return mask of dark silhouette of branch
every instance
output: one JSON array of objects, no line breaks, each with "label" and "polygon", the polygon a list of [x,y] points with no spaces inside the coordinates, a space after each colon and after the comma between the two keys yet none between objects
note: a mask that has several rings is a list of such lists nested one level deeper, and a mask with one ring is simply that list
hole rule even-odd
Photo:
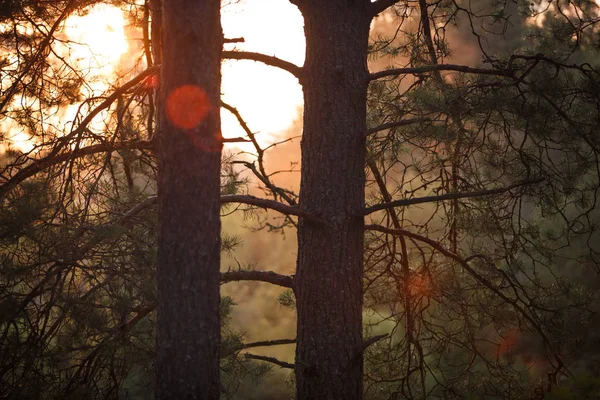
[{"label": "dark silhouette of branch", "polygon": [[115,89],[113,93],[109,96],[86,116],[75,130],[71,131],[68,135],[60,139],[62,143],[65,142],[84,131],[89,123],[102,111],[108,107],[121,96],[140,83],[149,76],[156,74],[159,70],[161,66],[158,65],[148,68],[121,86]]},{"label": "dark silhouette of branch", "polygon": [[[321,219],[297,207],[288,205],[272,200],[264,199],[249,195],[222,195],[220,199],[221,204],[238,203],[251,205],[280,212],[287,215],[293,215],[305,218],[318,223],[322,222]],[[157,196],[151,196],[133,208],[122,216],[117,223],[122,223],[122,221],[132,218],[140,212],[147,208],[156,204],[157,202]]]},{"label": "dark silhouette of branch", "polygon": [[[93,154],[95,152],[106,151],[114,145],[108,143],[95,145],[80,149],[60,156],[59,153],[69,143],[70,139],[84,132],[90,122],[102,111],[107,108],[122,95],[140,83],[149,76],[156,73],[160,68],[156,66],[147,69],[117,89],[101,103],[90,112],[74,130],[64,137],[60,138],[58,142],[49,154],[22,169],[0,186],[0,198],[4,197],[7,192],[26,179],[34,175],[48,167],[70,159],[77,151],[82,151],[81,155]],[[144,144],[148,149],[150,146],[150,142],[138,141],[136,145]],[[101,146],[108,146],[103,151]]]},{"label": "dark silhouette of branch", "polygon": [[242,37],[239,37],[235,38],[224,38],[223,42],[226,43],[241,43],[245,42],[245,39]]},{"label": "dark silhouette of branch", "polygon": [[[91,145],[86,147],[78,148],[70,152],[61,154],[52,154],[37,160],[20,170],[13,176],[0,186],[0,198],[26,179],[39,173],[46,169],[61,163],[85,156],[101,153],[123,150],[153,150],[153,142],[146,140],[133,140],[131,141],[120,142],[114,143],[108,142]],[[224,138],[223,143],[249,142],[249,140],[239,137],[234,138]]]},{"label": "dark silhouette of branch", "polygon": [[296,343],[296,339],[279,339],[275,340],[262,341],[247,343],[243,344],[241,348],[244,349],[258,347],[263,347],[281,345],[291,344],[295,344]]},{"label": "dark silhouette of branch", "polygon": [[271,209],[287,215],[293,215],[307,219],[318,223],[323,221],[315,215],[303,210],[296,206],[292,206],[281,203],[274,200],[264,199],[249,195],[221,195],[221,204],[234,203],[239,203],[251,205],[267,209]]},{"label": "dark silhouette of branch", "polygon": [[363,342],[363,347],[362,349],[363,351],[367,349],[368,347],[377,342],[388,337],[390,335],[388,334],[380,334],[382,335],[377,335],[372,337],[368,339]]},{"label": "dark silhouette of branch", "polygon": [[279,339],[275,340],[259,341],[257,342],[243,343],[221,354],[221,358],[227,357],[240,351],[250,348],[275,346],[279,345],[294,344],[296,343],[296,339]]},{"label": "dark silhouette of branch", "polygon": [[544,178],[539,178],[537,179],[527,180],[504,187],[472,192],[466,192],[450,193],[434,196],[429,196],[418,198],[404,199],[393,201],[388,203],[384,203],[365,208],[364,215],[368,215],[374,212],[391,208],[431,202],[465,198],[473,198],[500,194],[521,186],[534,184],[542,182]]},{"label": "dark silhouette of branch", "polygon": [[151,206],[155,205],[157,202],[157,196],[152,196],[147,198],[143,201],[134,207],[126,213],[120,218],[120,221],[126,221],[140,213],[142,211]]},{"label": "dark silhouette of branch", "polygon": [[272,192],[288,202],[291,205],[295,207],[296,203],[282,188],[278,187],[271,182],[264,168],[264,156],[265,150],[261,148],[255,137],[255,134],[250,129],[248,125],[236,108],[222,101],[221,102],[221,106],[230,112],[234,116],[235,116],[239,124],[246,133],[249,138],[249,140],[253,145],[258,155],[257,160],[259,165],[259,169],[252,163],[242,161],[238,162],[249,168],[260,181]]},{"label": "dark silhouette of branch", "polygon": [[[261,281],[288,288],[293,288],[294,281],[292,276],[283,275],[270,271],[240,270],[234,271],[221,273],[221,283],[226,283],[236,281]],[[258,346],[250,346],[252,347],[257,347]]]},{"label": "dark silhouette of branch", "polygon": [[386,77],[394,77],[406,74],[422,74],[430,72],[451,71],[487,75],[491,75],[505,77],[513,77],[513,71],[509,69],[496,69],[476,68],[462,65],[446,64],[440,64],[438,65],[430,65],[418,67],[411,67],[390,69],[372,73],[368,76],[370,81]]},{"label": "dark silhouette of branch", "polygon": [[248,353],[244,355],[246,358],[251,359],[263,361],[275,364],[281,367],[281,368],[294,369],[294,365],[283,361],[281,361],[273,357],[261,356]]},{"label": "dark silhouette of branch", "polygon": [[46,169],[66,161],[81,157],[111,151],[126,150],[140,150],[151,149],[153,145],[150,141],[142,140],[133,140],[119,143],[114,143],[107,142],[76,149],[68,153],[58,154],[53,153],[49,155],[34,161],[30,164],[19,171],[0,186],[0,198],[26,179],[35,175]]},{"label": "dark silhouette of branch", "polygon": [[358,345],[355,351],[352,359],[357,360],[365,351],[368,347],[377,342],[389,336],[389,334],[380,334],[382,335],[377,335],[363,341],[363,343]]},{"label": "dark silhouette of branch", "polygon": [[62,23],[68,16],[72,9],[74,1],[69,1],[60,16],[56,20],[51,27],[44,39],[40,44],[34,56],[30,58],[28,64],[23,69],[12,85],[4,93],[3,99],[0,104],[0,112],[2,112],[17,92],[18,84],[22,81],[26,74],[30,72],[35,63],[39,60],[40,56],[44,54],[54,38],[55,33]]},{"label": "dark silhouette of branch", "polygon": [[246,60],[261,62],[267,65],[279,68],[289,72],[301,81],[302,75],[302,68],[290,62],[278,58],[274,56],[269,56],[261,53],[241,51],[222,51],[222,57],[227,59]]}]

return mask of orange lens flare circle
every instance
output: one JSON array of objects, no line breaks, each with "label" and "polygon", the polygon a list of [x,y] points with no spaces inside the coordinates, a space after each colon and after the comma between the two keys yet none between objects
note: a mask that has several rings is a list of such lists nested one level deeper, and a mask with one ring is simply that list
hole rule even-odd
[{"label": "orange lens flare circle", "polygon": [[181,86],[175,89],[168,95],[166,103],[166,113],[169,120],[173,125],[179,128],[189,130],[194,128],[200,124],[207,116],[211,108],[208,96],[204,90],[197,86],[189,84]]}]

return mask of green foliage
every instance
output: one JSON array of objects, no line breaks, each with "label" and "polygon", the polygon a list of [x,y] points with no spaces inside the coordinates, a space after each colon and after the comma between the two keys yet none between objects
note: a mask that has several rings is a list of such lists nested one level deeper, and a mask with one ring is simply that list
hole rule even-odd
[{"label": "green foliage", "polygon": [[295,296],[293,290],[289,289],[285,289],[278,297],[278,301],[282,306],[294,309],[296,308],[296,301]]}]

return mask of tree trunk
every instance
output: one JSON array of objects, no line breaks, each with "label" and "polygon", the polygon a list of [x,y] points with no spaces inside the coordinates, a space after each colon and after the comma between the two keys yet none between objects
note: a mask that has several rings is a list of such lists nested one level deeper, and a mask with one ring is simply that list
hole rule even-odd
[{"label": "tree trunk", "polygon": [[296,3],[304,17],[307,48],[302,82],[304,90],[304,128],[301,146],[302,152],[302,172],[300,196],[300,207],[323,218],[324,223],[320,224],[301,219],[298,231],[299,246],[295,287],[298,317],[296,361],[297,399],[362,399],[362,294],[364,221],[360,211],[364,208],[367,65],[367,51],[370,17],[368,10],[369,1],[359,0],[297,0]]},{"label": "tree trunk", "polygon": [[219,371],[220,317],[219,269],[220,259],[220,164],[222,143],[219,112],[221,51],[223,41],[220,20],[220,0],[170,0],[163,3],[162,36],[162,64],[158,105],[158,129],[156,151],[159,163],[158,190],[159,197],[158,292],[157,358],[156,367],[156,398],[161,399],[218,399],[220,394]]}]

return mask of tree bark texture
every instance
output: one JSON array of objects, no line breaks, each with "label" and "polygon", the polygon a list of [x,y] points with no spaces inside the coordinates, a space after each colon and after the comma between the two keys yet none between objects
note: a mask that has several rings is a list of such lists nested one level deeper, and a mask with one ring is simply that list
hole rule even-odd
[{"label": "tree bark texture", "polygon": [[169,0],[162,3],[162,67],[159,82],[158,127],[156,149],[159,165],[158,183],[159,213],[158,266],[157,270],[158,302],[156,382],[156,399],[218,399],[220,394],[219,369],[220,322],[219,266],[220,260],[220,164],[222,143],[219,112],[221,55],[223,39],[220,17],[220,0]]},{"label": "tree bark texture", "polygon": [[335,399],[346,400],[362,398],[362,295],[364,222],[361,213],[364,206],[366,109],[367,71],[367,51],[370,17],[368,10],[369,0],[296,0],[296,4],[304,16],[307,47],[302,83],[304,91],[304,130],[301,144],[302,156],[302,172],[300,196],[300,207],[322,218],[325,222],[320,224],[304,219],[300,220],[298,235],[299,244],[295,285],[298,319],[296,362],[296,400]]}]

